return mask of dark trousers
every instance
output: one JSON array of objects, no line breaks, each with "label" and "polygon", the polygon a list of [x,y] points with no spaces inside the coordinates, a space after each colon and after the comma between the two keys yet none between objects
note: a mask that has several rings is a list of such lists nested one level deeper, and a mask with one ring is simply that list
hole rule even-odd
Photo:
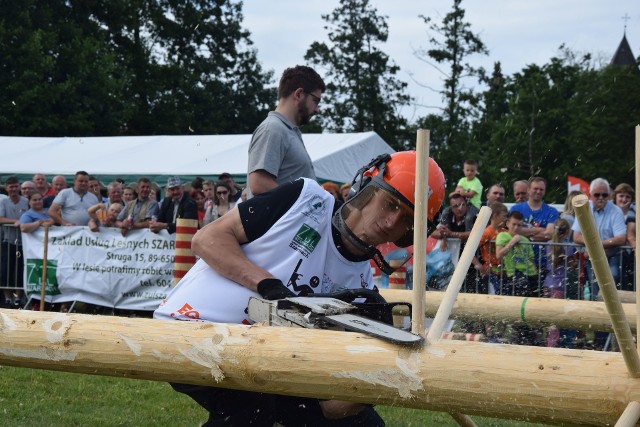
[{"label": "dark trousers", "polygon": [[234,390],[174,383],[170,383],[174,390],[188,395],[209,412],[209,418],[203,426],[210,427],[222,426],[227,427],[272,427],[276,421],[286,427],[383,427],[385,423],[373,408],[368,406],[356,415],[337,420],[329,420],[323,416],[318,399],[285,396],[255,392]]}]

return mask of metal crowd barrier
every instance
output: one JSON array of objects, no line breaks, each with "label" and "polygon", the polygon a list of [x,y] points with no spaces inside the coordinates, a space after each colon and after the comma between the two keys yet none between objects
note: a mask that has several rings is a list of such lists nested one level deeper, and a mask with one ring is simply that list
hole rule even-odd
[{"label": "metal crowd barrier", "polygon": [[[12,225],[4,224],[0,229],[0,288],[3,292],[3,297],[8,294],[15,295],[24,289],[23,278],[23,263],[21,233],[18,228]],[[568,262],[565,258],[565,277],[561,279],[565,283],[563,294],[565,298],[576,299],[585,299],[584,291],[587,287],[588,277],[584,271],[585,257],[578,256],[576,268],[568,268]],[[635,256],[630,246],[623,246],[616,249],[619,259],[620,280],[617,284],[618,288],[622,290],[635,291]],[[490,273],[484,277],[480,277],[472,267],[461,292],[488,293],[488,275],[494,275],[495,282],[500,284],[501,290],[507,289],[505,280],[504,265],[500,265],[500,275]],[[558,246],[565,247],[573,247],[576,253],[582,254],[586,249],[582,246],[566,243],[553,243],[549,242],[541,243],[520,243],[540,247],[536,264],[541,264],[548,247]],[[544,268],[537,271],[537,287],[540,296],[544,296],[544,280],[547,273]],[[511,289],[510,295],[515,294],[515,289]],[[590,299],[594,299],[595,295],[587,295]]]},{"label": "metal crowd barrier", "polygon": [[11,301],[15,306],[14,301],[22,295],[23,285],[23,273],[24,267],[22,253],[22,248],[21,233],[18,227],[8,224],[3,224],[0,230],[0,287],[2,303]]},{"label": "metal crowd barrier", "polygon": [[[535,242],[519,243],[539,248],[534,261],[537,267],[536,275],[537,291],[541,297],[546,296],[545,291],[545,278],[552,273],[550,266],[551,262],[547,254],[548,248],[559,247],[564,248],[561,253],[573,252],[573,262],[567,257],[563,257],[562,265],[562,275],[554,278],[562,283],[562,296],[566,299],[595,299],[594,288],[585,267],[588,259],[585,247],[571,243]],[[635,254],[630,246],[622,246],[615,249],[614,255],[619,256],[616,264],[620,272],[616,285],[619,290],[636,291],[635,268]],[[476,293],[487,293],[487,282],[492,275],[492,281],[500,285],[501,290],[508,290],[503,295],[516,295],[516,290],[508,286],[504,263],[503,261],[500,265],[500,274],[490,272],[484,277],[480,277],[472,267],[467,279],[466,288],[461,291]],[[491,241],[491,248],[495,250],[495,241]],[[573,251],[568,250],[571,247]]]}]

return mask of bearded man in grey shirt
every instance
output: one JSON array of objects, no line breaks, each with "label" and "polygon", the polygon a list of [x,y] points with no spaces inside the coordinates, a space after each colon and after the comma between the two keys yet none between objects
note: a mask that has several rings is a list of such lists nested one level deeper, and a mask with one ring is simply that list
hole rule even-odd
[{"label": "bearded man in grey shirt", "polygon": [[324,81],[312,68],[305,66],[297,66],[285,70],[280,80],[278,91],[278,105],[258,127],[254,133],[249,147],[248,180],[249,197],[265,192],[285,182],[289,182],[301,177],[316,179],[312,163],[304,145],[301,133],[298,126],[307,124],[314,115],[319,113],[319,106],[322,94],[326,88]]}]

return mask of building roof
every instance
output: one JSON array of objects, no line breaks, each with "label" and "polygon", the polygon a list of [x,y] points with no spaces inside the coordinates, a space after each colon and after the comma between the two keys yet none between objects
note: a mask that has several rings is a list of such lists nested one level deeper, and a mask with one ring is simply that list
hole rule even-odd
[{"label": "building roof", "polygon": [[637,66],[636,61],[626,37],[625,33],[611,61],[611,65],[630,65]]}]

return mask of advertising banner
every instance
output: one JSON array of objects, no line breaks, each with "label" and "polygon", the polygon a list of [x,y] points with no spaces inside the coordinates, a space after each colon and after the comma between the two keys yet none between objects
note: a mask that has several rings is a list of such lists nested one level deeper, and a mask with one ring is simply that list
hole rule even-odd
[{"label": "advertising banner", "polygon": [[[87,227],[53,227],[49,228],[46,269],[45,301],[55,303],[77,301],[122,309],[139,310],[154,310],[166,296],[172,286],[175,249],[175,237],[164,231],[156,234],[147,229],[131,230],[123,237],[119,228],[101,228],[99,232],[93,232]],[[43,277],[44,231],[39,229],[31,233],[23,233],[23,245],[25,261],[24,287],[26,293],[36,299],[40,299]]]}]

